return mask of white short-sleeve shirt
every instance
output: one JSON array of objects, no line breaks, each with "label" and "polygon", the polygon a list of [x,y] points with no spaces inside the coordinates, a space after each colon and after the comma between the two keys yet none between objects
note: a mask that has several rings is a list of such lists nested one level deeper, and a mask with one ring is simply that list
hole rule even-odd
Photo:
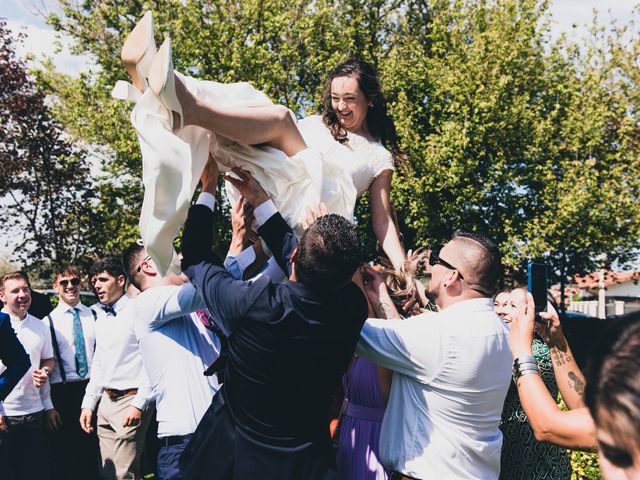
[{"label": "white short-sleeve shirt", "polygon": [[[0,405],[0,415],[15,416],[30,414],[53,408],[50,398],[48,386],[38,388],[34,386],[32,378],[33,371],[39,368],[42,361],[53,358],[53,351],[48,329],[42,321],[29,314],[22,320],[2,310],[10,316],[11,324],[20,342],[30,357],[31,366],[12,391]],[[0,371],[6,368],[0,360]]]}]

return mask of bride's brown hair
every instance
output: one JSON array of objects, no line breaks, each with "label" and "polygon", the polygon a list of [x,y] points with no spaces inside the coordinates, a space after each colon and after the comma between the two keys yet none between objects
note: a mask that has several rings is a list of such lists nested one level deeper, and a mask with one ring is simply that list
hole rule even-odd
[{"label": "bride's brown hair", "polygon": [[343,144],[347,142],[347,131],[341,125],[332,107],[331,94],[331,86],[333,79],[341,77],[355,77],[362,92],[370,105],[367,111],[366,124],[371,135],[391,152],[395,161],[400,163],[406,160],[406,154],[400,149],[394,122],[388,113],[386,100],[383,94],[377,73],[373,66],[367,62],[357,59],[350,59],[336,66],[330,73],[324,89],[323,98],[324,110],[322,117],[324,123],[330,131],[336,141]]}]

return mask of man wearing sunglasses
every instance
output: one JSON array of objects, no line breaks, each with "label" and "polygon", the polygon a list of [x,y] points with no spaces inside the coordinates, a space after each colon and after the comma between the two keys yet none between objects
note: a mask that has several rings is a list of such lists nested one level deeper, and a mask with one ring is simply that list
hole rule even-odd
[{"label": "man wearing sunglasses", "polygon": [[[363,328],[357,350],[359,354],[393,371],[394,377],[380,437],[380,452],[383,463],[392,470],[392,479],[465,478],[498,479],[502,436],[498,427],[505,398],[511,377],[511,357],[508,340],[508,331],[503,322],[494,312],[492,298],[500,271],[500,256],[497,247],[485,236],[457,231],[451,240],[441,249],[432,250],[430,258],[431,272],[428,295],[440,311],[425,313],[400,321],[369,319]],[[371,269],[366,269],[365,290],[379,317],[390,318],[398,315],[380,276]]]},{"label": "man wearing sunglasses", "polygon": [[51,335],[51,340],[57,364],[51,375],[51,395],[55,410],[48,418],[51,432],[54,463],[52,469],[52,479],[84,478],[89,479],[97,477],[98,444],[95,432],[88,436],[83,432],[77,419],[80,415],[81,405],[89,379],[95,346],[95,331],[96,313],[80,302],[81,281],[79,270],[71,265],[55,271],[53,287],[60,298],[57,307],[43,319]]}]

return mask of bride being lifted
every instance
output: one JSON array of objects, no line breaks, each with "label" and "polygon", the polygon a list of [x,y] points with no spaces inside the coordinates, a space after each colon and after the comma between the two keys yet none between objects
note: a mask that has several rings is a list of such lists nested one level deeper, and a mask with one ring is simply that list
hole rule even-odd
[{"label": "bride being lifted", "polygon": [[368,63],[358,60],[349,60],[338,65],[329,75],[324,94],[324,113],[296,122],[288,108],[274,104],[263,94],[246,83],[224,84],[194,79],[174,72],[169,38],[156,53],[151,15],[149,11],[129,35],[122,49],[122,58],[136,88],[144,94],[129,93],[128,97],[137,101],[130,118],[137,131],[142,151],[145,194],[140,221],[141,234],[149,253],[164,272],[168,269],[173,251],[172,242],[186,217],[190,201],[210,153],[226,172],[237,166],[250,172],[271,197],[281,213],[298,235],[302,230],[307,207],[324,201],[329,213],[337,213],[352,220],[357,197],[369,191],[373,229],[378,241],[396,269],[404,262],[404,252],[391,212],[390,191],[395,159],[400,156],[394,123],[388,114],[385,100],[375,71]]}]

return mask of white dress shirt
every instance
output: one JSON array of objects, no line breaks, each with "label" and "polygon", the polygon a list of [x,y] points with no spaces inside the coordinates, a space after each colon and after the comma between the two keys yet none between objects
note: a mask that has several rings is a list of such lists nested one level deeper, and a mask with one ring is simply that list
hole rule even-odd
[{"label": "white dress shirt", "polygon": [[502,436],[498,427],[505,398],[511,378],[511,359],[507,327],[494,312],[491,298],[460,301],[437,313],[429,312],[404,320],[388,320],[370,319],[364,325],[356,351],[363,356],[394,371],[390,396],[383,422],[380,441],[380,453],[383,464],[392,469],[417,478],[460,479],[498,479]]},{"label": "white dress shirt", "polygon": [[134,331],[134,323],[136,312],[129,297],[125,295],[114,304],[116,316],[102,312],[95,324],[96,349],[93,358],[91,375],[81,407],[94,410],[104,390],[108,388],[112,389],[123,390],[138,388],[137,393],[131,404],[142,411],[153,398],[153,394],[143,367],[140,351]]},{"label": "white dress shirt", "polygon": [[138,339],[144,365],[155,395],[158,426],[158,437],[177,436],[193,433],[219,388],[216,376],[204,376],[203,372],[213,363],[220,353],[220,342],[216,335],[204,327],[195,314],[189,313],[206,307],[193,285],[188,283],[181,286],[159,286],[146,289],[131,302],[135,310],[135,332]]},{"label": "white dress shirt", "polygon": [[[0,405],[0,416],[16,416],[29,414],[52,409],[53,407],[50,397],[50,391],[48,381],[41,389],[34,386],[32,378],[33,370],[40,368],[41,361],[53,358],[52,346],[48,329],[42,321],[29,314],[22,320],[2,310],[10,316],[11,324],[21,344],[29,355],[31,362],[31,366],[12,391]],[[0,360],[0,373],[6,368]]]},{"label": "white dress shirt", "polygon": [[82,327],[88,366],[91,368],[95,347],[95,326],[97,315],[95,317],[90,308],[79,302],[72,308],[60,299],[56,308],[47,316],[43,317],[43,322],[49,331],[50,335],[50,326],[49,315],[53,322],[55,332],[61,359],[62,365],[57,364],[50,376],[50,383],[55,384],[63,382],[59,371],[64,368],[67,382],[70,382],[89,379],[89,373],[84,377],[79,376],[76,369],[75,356],[76,352],[75,347],[73,331],[73,325],[74,317],[72,309],[77,308]]}]

